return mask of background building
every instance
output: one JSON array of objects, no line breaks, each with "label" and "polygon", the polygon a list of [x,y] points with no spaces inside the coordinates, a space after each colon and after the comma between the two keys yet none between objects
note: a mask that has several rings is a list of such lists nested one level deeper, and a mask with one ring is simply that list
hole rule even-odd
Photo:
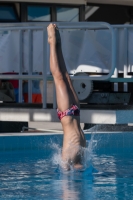
[{"label": "background building", "polygon": [[83,21],[103,21],[107,22],[111,24],[117,24],[132,23],[133,13],[133,1],[129,0],[128,2],[123,0],[122,1],[116,0],[118,1],[112,1],[108,0],[104,1],[96,0],[76,0],[78,1],[72,0],[73,1],[67,0],[62,0],[64,1],[58,0],[27,0],[23,1],[17,0],[12,1],[10,0],[6,1],[0,2],[0,22],[37,22],[66,21],[72,22]]}]

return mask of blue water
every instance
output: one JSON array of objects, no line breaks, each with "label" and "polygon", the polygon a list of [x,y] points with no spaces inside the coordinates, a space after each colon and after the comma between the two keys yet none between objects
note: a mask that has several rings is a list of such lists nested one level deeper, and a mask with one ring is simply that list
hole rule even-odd
[{"label": "blue water", "polygon": [[20,200],[22,199],[31,200],[98,200],[133,200],[133,133],[121,133],[119,134],[109,133],[107,134],[98,134],[86,135],[86,139],[89,140],[89,146],[86,152],[87,167],[82,171],[76,171],[72,170],[68,172],[64,172],[60,170],[60,156],[62,141],[62,135],[48,136],[24,136],[4,137],[0,137],[0,199]]}]

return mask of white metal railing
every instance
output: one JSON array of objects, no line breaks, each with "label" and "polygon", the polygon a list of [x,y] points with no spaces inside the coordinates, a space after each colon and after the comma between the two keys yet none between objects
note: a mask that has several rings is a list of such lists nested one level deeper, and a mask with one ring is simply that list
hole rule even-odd
[{"label": "white metal railing", "polygon": [[[118,82],[123,82],[123,91],[126,92],[128,91],[128,82],[133,82],[133,77],[132,75],[128,75],[128,68],[130,68],[129,72],[133,72],[133,69],[132,64],[133,66],[132,60],[130,64],[129,61],[129,57],[128,59],[129,49],[128,45],[132,44],[133,37],[131,38],[129,38],[129,32],[130,30],[133,34],[133,25],[131,24],[127,24],[123,25],[114,25],[112,26],[115,32],[116,38],[116,67],[113,75],[112,75],[110,80],[113,80],[114,83],[114,91],[118,91]],[[120,71],[123,72],[123,78],[118,78],[118,74]],[[120,41],[123,48],[121,48],[119,44],[120,43]],[[121,59],[121,63],[124,63],[120,65],[119,62],[120,62],[120,58]],[[123,68],[121,69],[118,68],[122,66],[123,64]],[[122,51],[121,54],[121,58],[120,57],[120,51]],[[115,79],[116,82],[114,82]],[[121,37],[121,42],[120,40]]]},{"label": "white metal railing", "polygon": [[[1,75],[0,73],[0,79],[4,79],[19,80],[19,102],[22,102],[22,80],[28,80],[28,88],[29,102],[33,101],[32,100],[32,80],[43,80],[43,108],[47,107],[47,79],[52,77],[48,73],[47,75],[47,70],[49,67],[49,60],[48,62],[49,56],[47,38],[47,33],[46,28],[48,24],[49,23],[37,23],[36,25],[30,26],[25,24],[24,26],[20,26],[20,24],[16,26],[15,25],[7,27],[5,26],[1,26],[0,31],[11,31],[15,30],[19,31],[19,55],[20,53],[19,62],[19,74],[17,75]],[[93,22],[73,23],[62,23],[58,22],[57,24],[59,29],[78,29],[82,30],[86,29],[95,30],[109,30],[111,34],[111,53],[112,51],[111,58],[111,68],[108,74],[104,75],[76,76],[72,75],[71,78],[73,80],[89,79],[90,80],[109,80],[113,82],[114,82],[114,90],[117,91],[118,89],[118,83],[121,79],[118,76],[119,69],[118,66],[118,43],[119,31],[121,28],[124,32],[124,49],[123,53],[124,65],[124,79],[120,82],[124,81],[124,91],[128,91],[127,90],[128,85],[127,82],[133,82],[133,76],[129,76],[127,71],[128,67],[128,31],[129,29],[133,29],[133,25],[114,25],[112,26],[106,23],[102,22],[98,22],[92,23]],[[33,51],[32,42],[32,31],[34,30],[42,30],[43,32],[43,69],[42,74],[44,75],[34,75],[32,74],[33,68],[33,58],[32,49]],[[28,75],[24,75],[22,72],[22,65],[23,59],[22,61],[23,45],[23,36],[22,32],[26,30],[28,32],[29,59],[29,71]],[[53,108],[56,108],[55,87],[54,89],[53,102]]]},{"label": "white metal railing", "polygon": [[[47,60],[47,55],[43,53],[44,57],[43,58],[43,75],[32,75],[32,42],[31,31],[36,30],[42,30],[43,32],[43,44],[44,50],[47,45],[47,36],[46,27],[45,29],[42,25],[41,27],[37,26],[26,27],[22,27],[16,26],[18,27],[8,27],[0,28],[0,31],[7,31],[18,30],[19,32],[19,75],[0,75],[0,79],[4,79],[11,80],[15,79],[19,80],[19,102],[22,102],[22,80],[28,80],[28,90],[29,102],[32,102],[32,80],[43,80],[43,86],[44,90],[43,91],[43,96],[46,98],[43,98],[43,108],[46,108],[46,102],[47,92],[46,94],[47,88],[46,89],[47,83],[47,74],[46,70]],[[28,30],[29,46],[29,75],[26,75],[22,74],[22,48],[23,46],[22,31],[26,31],[24,30]]]},{"label": "white metal railing", "polygon": [[[32,80],[38,79],[39,80],[43,79],[43,108],[46,108],[47,102],[46,103],[47,95],[47,82],[48,74],[47,76],[48,60],[48,51],[45,52],[43,58],[43,75],[32,75],[33,56],[32,51],[32,39],[31,34],[33,30],[42,30],[43,32],[43,52],[47,49],[48,45],[47,42],[47,38],[46,23],[45,26],[22,26],[18,26],[2,27],[1,26],[0,31],[4,31],[9,30],[7,31],[18,30],[19,32],[19,52],[20,56],[19,63],[19,75],[0,75],[0,79],[15,79],[19,80],[19,102],[22,102],[22,80],[28,80],[29,84],[28,83],[28,88],[29,102],[31,102],[32,98]],[[60,23],[58,25],[59,30],[60,29],[105,29],[109,29],[111,33],[112,37],[112,66],[110,71],[108,75],[100,76],[99,75],[86,77],[84,76],[72,76],[71,78],[75,80],[76,79],[83,79],[100,80],[104,80],[110,78],[114,71],[116,65],[115,64],[115,59],[116,61],[115,54],[115,36],[113,28],[108,24],[106,23],[76,23],[73,27],[73,24],[68,23],[64,23],[64,25]],[[29,44],[29,74],[27,75],[22,74],[22,57],[23,49],[22,51],[23,46],[22,41],[23,40],[22,35],[22,31],[24,31],[27,30],[28,32]],[[54,96],[53,103],[53,108],[57,108],[56,107],[55,88],[54,86],[54,93],[53,98]]]}]

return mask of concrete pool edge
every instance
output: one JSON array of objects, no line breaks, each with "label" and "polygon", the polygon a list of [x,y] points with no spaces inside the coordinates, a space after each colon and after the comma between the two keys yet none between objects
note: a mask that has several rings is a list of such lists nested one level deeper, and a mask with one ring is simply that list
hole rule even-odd
[{"label": "concrete pool edge", "polygon": [[[62,132],[55,133],[51,132],[53,133],[47,132],[34,132],[36,133],[32,132],[19,133],[21,132],[17,133],[0,133],[0,137],[7,136],[41,136],[56,135],[61,135],[64,133]],[[119,134],[128,133],[132,133],[133,135],[133,131],[106,131],[108,132],[100,131],[95,131],[97,132],[93,131],[95,132],[91,131],[86,131],[83,133],[88,134]]]}]

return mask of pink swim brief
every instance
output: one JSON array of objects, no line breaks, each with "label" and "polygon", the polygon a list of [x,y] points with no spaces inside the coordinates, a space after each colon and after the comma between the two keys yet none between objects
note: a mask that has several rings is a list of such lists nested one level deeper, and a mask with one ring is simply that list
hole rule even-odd
[{"label": "pink swim brief", "polygon": [[58,117],[60,120],[65,116],[79,116],[80,115],[80,111],[78,107],[76,105],[72,105],[70,108],[62,112],[61,110],[60,112],[57,108],[57,113]]}]

